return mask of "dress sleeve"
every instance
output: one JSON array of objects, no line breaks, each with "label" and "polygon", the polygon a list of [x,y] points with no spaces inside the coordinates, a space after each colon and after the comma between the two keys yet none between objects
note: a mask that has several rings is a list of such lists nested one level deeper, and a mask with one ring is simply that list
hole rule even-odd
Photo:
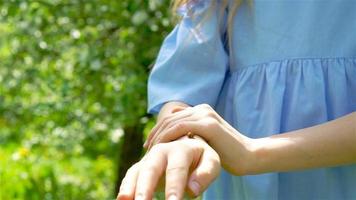
[{"label": "dress sleeve", "polygon": [[[223,38],[224,34],[219,23],[219,9],[210,8],[210,1],[206,0],[194,0],[194,5],[189,10],[193,12],[194,16],[188,11],[186,7],[179,8],[179,13],[182,17],[181,21],[165,39],[162,45],[155,64],[150,72],[148,80],[148,105],[147,112],[151,114],[157,114],[165,103],[171,101],[179,101],[194,106],[199,104],[206,103],[214,107],[222,87],[228,67],[228,56],[224,47]],[[204,12],[209,12],[206,16]]]}]

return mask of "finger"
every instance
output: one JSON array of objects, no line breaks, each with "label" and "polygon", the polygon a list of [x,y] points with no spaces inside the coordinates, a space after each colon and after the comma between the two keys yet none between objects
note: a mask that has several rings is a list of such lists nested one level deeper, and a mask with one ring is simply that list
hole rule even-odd
[{"label": "finger", "polygon": [[178,120],[183,119],[192,115],[194,113],[191,111],[192,110],[188,108],[178,113],[174,114],[173,115],[168,117],[160,122],[159,121],[156,128],[155,126],[155,130],[152,130],[152,131],[146,142],[144,146],[146,147],[146,148],[150,146],[151,141],[155,138],[157,133],[158,133],[162,130],[166,128],[170,123]]},{"label": "finger", "polygon": [[120,190],[117,197],[117,200],[129,200],[134,198],[135,189],[136,187],[136,183],[138,175],[139,169],[139,163],[133,165],[127,172],[124,178],[121,183]]},{"label": "finger", "polygon": [[[155,136],[153,135],[161,129],[165,127],[165,125],[172,121],[174,121],[191,115],[192,114],[191,107],[189,107],[179,112],[177,112],[169,116],[157,123],[157,126],[151,131],[150,135]],[[151,139],[152,137],[148,138]]]},{"label": "finger", "polygon": [[166,166],[167,160],[166,158],[164,149],[160,148],[162,145],[161,146],[157,146],[149,152],[145,159],[140,168],[140,171],[137,180],[137,182],[135,194],[135,199],[141,200],[152,199],[153,197],[154,192],[159,179],[162,175]]},{"label": "finger", "polygon": [[172,200],[183,199],[185,189],[187,182],[188,174],[192,161],[192,155],[188,156],[180,151],[176,151],[174,154],[170,154],[168,158],[168,160],[166,172],[166,181],[165,194],[166,198],[164,199]]},{"label": "finger", "polygon": [[183,111],[191,107],[177,107],[172,110],[172,115],[169,116],[160,121],[159,120],[155,126],[154,126],[150,132],[148,137],[143,146],[146,148],[148,147],[148,144],[151,139],[160,128],[167,120],[171,120],[171,118],[173,118],[177,116],[181,116],[181,112],[180,115],[178,115],[178,113],[179,111]]},{"label": "finger", "polygon": [[[191,132],[196,135],[205,134],[201,130],[201,125],[199,122],[199,120],[192,116],[188,118],[182,119],[176,122],[175,124],[161,132],[157,133],[155,137],[154,137],[149,145],[149,148],[156,144],[169,142],[177,139],[185,135],[189,132]],[[204,135],[200,136],[204,138]]]},{"label": "finger", "polygon": [[211,149],[207,149],[203,153],[199,162],[196,168],[194,169],[189,178],[188,185],[188,193],[195,197],[199,196],[202,192],[206,190],[209,185],[214,181],[219,174],[221,169],[219,156],[218,156],[216,152]]},{"label": "finger", "polygon": [[171,113],[175,113],[186,109],[187,108],[189,107],[183,106],[179,106],[174,108],[173,108],[171,112]]}]

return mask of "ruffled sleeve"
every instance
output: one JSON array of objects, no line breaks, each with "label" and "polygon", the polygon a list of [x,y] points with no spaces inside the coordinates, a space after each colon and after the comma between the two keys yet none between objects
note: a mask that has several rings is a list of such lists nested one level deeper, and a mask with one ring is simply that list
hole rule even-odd
[{"label": "ruffled sleeve", "polygon": [[[171,101],[179,101],[194,106],[199,104],[206,103],[214,107],[222,87],[228,67],[228,57],[224,47],[223,38],[219,24],[219,16],[218,9],[208,9],[211,2],[206,0],[196,0],[178,9],[179,13],[182,17],[181,21],[165,39],[162,45],[155,64],[149,75],[148,82],[148,105],[147,112],[151,114],[157,114],[165,103]],[[211,12],[206,16],[206,12]],[[193,10],[194,17],[191,15]]]}]

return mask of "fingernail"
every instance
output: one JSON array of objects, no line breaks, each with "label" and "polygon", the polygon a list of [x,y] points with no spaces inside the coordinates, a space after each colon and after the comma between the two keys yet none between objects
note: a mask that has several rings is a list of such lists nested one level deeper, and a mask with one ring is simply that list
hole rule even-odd
[{"label": "fingernail", "polygon": [[125,198],[127,195],[120,192],[117,196],[116,199],[116,200],[125,199]]},{"label": "fingernail", "polygon": [[189,187],[195,195],[196,196],[198,196],[200,191],[200,187],[199,183],[195,181],[191,181],[189,184]]},{"label": "fingernail", "polygon": [[135,200],[144,200],[144,198],[143,194],[138,194],[135,198]]},{"label": "fingernail", "polygon": [[174,194],[173,194],[169,196],[168,199],[169,200],[178,200],[177,196]]},{"label": "fingernail", "polygon": [[143,145],[144,148],[146,148],[147,144],[147,140],[146,140]]}]

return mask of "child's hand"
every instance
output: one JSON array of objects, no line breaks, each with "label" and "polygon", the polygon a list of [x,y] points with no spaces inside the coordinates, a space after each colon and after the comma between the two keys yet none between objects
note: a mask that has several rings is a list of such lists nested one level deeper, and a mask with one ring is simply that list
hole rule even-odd
[{"label": "child's hand", "polygon": [[165,183],[165,193],[166,199],[183,199],[183,195],[185,191],[191,196],[195,197],[201,194],[213,181],[218,176],[221,167],[220,163],[220,159],[218,155],[212,148],[199,138],[191,139],[184,137],[176,141],[157,145],[153,148],[136,164],[129,169],[124,178],[120,187],[120,191],[117,198],[119,200],[129,200],[138,199],[145,200],[152,199],[155,191],[160,182]]},{"label": "child's hand", "polygon": [[[194,107],[189,107],[177,110],[177,111],[159,121],[151,131],[150,135],[145,143],[144,147],[149,149],[156,144],[173,141],[188,134],[191,135],[198,135],[206,140],[208,144],[214,148],[220,156],[224,168],[228,171],[235,174],[244,174],[244,165],[248,163],[249,149],[249,145],[250,139],[242,135],[230,125],[221,117],[207,104],[201,104]],[[232,153],[231,150],[232,146],[237,152]]]},{"label": "child's hand", "polygon": [[[181,107],[174,109],[170,115],[165,117],[156,124],[151,131],[147,140],[144,145],[144,147],[150,149],[154,145],[159,143],[163,143],[173,141],[177,139],[190,133],[201,136],[206,140],[209,141],[211,136],[206,135],[210,132],[202,131],[203,128],[209,128],[204,126],[211,126],[215,125],[214,121],[218,120],[218,116],[215,112],[209,105],[205,104],[201,104],[194,107],[189,107],[185,108]],[[190,129],[198,129],[193,131]]]}]

